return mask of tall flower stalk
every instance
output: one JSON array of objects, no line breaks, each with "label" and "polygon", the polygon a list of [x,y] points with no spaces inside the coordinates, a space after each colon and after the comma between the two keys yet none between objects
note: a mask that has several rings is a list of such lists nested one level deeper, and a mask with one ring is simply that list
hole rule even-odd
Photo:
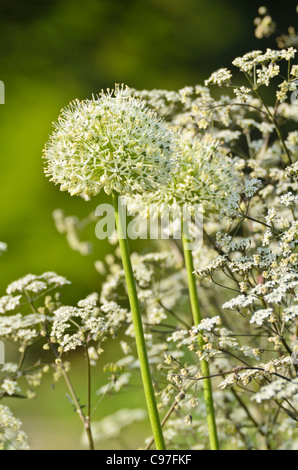
[{"label": "tall flower stalk", "polygon": [[151,376],[142,322],[134,275],[131,262],[129,245],[126,236],[126,228],[121,207],[118,203],[119,194],[114,191],[112,194],[120,249],[127,287],[128,295],[131,309],[134,328],[136,344],[139,359],[142,378],[149,416],[156,447],[159,450],[165,450],[165,445],[157,407],[154,392]]},{"label": "tall flower stalk", "polygon": [[153,112],[146,108],[143,102],[128,95],[125,87],[116,86],[115,90],[103,92],[96,98],[80,102],[76,100],[63,111],[45,148],[44,157],[47,163],[45,172],[55,183],[60,185],[60,189],[68,191],[72,195],[80,195],[86,200],[96,195],[103,189],[106,193],[112,195],[119,238],[119,242],[127,285],[128,296],[132,314],[137,349],[150,422],[157,450],[164,450],[165,446],[150,371],[135,281],[131,261],[125,226],[118,201],[119,196],[133,196],[139,193],[155,191],[160,185],[167,184],[175,164],[175,138],[163,121],[157,118]]},{"label": "tall flower stalk", "polygon": [[[207,414],[207,420],[210,446],[211,450],[219,450],[219,444],[217,432],[212,386],[209,369],[209,363],[205,360],[201,360],[201,368],[202,374],[206,377],[203,381],[203,391]],[[194,267],[192,251],[189,247],[190,242],[184,230],[182,230],[182,239],[186,270],[187,274],[189,294],[192,313],[193,317],[194,325],[200,324],[202,319],[196,282],[194,271]],[[198,336],[198,342],[200,350],[203,350],[205,343],[200,333]]]}]

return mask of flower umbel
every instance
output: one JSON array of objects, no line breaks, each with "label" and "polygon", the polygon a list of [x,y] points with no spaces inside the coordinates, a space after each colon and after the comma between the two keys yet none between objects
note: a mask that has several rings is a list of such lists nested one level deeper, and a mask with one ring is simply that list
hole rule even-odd
[{"label": "flower umbel", "polygon": [[191,131],[179,132],[178,138],[180,153],[179,160],[179,164],[176,171],[173,171],[173,175],[171,180],[167,186],[161,187],[158,191],[136,196],[132,198],[128,198],[129,206],[132,210],[146,212],[148,207],[154,208],[156,214],[170,207],[184,207],[192,213],[194,212],[195,205],[201,205],[205,213],[218,212],[229,207],[230,200],[236,198],[238,201],[240,184],[239,175],[232,160],[227,154],[227,152],[219,140],[214,138],[211,134],[205,134],[204,137],[197,137]]},{"label": "flower umbel", "polygon": [[144,103],[140,100],[129,96],[125,87],[116,86],[114,90],[102,91],[98,97],[83,101],[76,100],[63,110],[58,120],[54,125],[55,129],[44,150],[44,157],[46,161],[45,173],[51,180],[60,185],[61,190],[66,190],[72,195],[79,195],[86,199],[96,195],[103,189],[108,195],[114,190],[121,194],[133,194],[156,189],[157,185],[166,183],[175,164],[175,139],[167,126],[161,119],[157,118],[154,112],[146,108]]}]

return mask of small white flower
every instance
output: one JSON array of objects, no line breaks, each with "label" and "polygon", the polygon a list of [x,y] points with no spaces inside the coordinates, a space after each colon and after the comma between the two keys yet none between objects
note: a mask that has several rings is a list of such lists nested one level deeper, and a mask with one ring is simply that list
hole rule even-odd
[{"label": "small white flower", "polygon": [[221,86],[224,84],[229,84],[231,80],[232,76],[232,74],[229,70],[225,68],[221,68],[213,73],[212,74],[208,80],[205,80],[205,86],[207,86],[210,84],[218,84],[216,85]]},{"label": "small white flower", "polygon": [[264,321],[265,320],[269,318],[267,317],[271,317],[273,310],[272,308],[267,308],[269,309],[264,309],[256,311],[253,315],[250,321],[251,324],[255,324],[254,323],[260,326],[263,325]]}]

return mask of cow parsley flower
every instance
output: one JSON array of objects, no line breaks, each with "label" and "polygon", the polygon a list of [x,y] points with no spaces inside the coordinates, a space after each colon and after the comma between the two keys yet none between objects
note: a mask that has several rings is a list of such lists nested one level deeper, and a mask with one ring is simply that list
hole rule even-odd
[{"label": "cow parsley flower", "polygon": [[296,378],[291,381],[289,381],[282,379],[278,379],[271,383],[262,387],[260,391],[251,398],[257,403],[261,403],[261,402],[275,398],[276,399],[289,399],[298,393],[298,379]]},{"label": "cow parsley flower", "polygon": [[220,325],[221,323],[220,317],[218,316],[217,316],[210,318],[203,318],[199,325],[196,326],[192,329],[195,334],[196,334],[200,331],[205,331],[209,332],[213,330],[214,329],[216,325]]},{"label": "cow parsley flower", "polygon": [[273,310],[272,308],[267,308],[269,309],[261,309],[256,311],[253,315],[250,321],[250,323],[254,323],[260,326],[263,325],[264,321],[270,317],[272,316]]},{"label": "cow parsley flower", "polygon": [[11,396],[21,391],[16,381],[6,378],[1,385],[1,388],[10,396]]},{"label": "cow parsley flower", "polygon": [[253,71],[258,65],[262,68],[257,70],[260,80],[260,84],[267,84],[267,78],[271,78],[277,75],[279,71],[277,68],[275,63],[284,59],[284,60],[288,61],[295,57],[296,49],[291,47],[287,49],[275,50],[267,49],[265,53],[259,50],[257,50],[247,53],[242,57],[238,57],[232,62],[234,66],[238,67],[241,71],[252,75]]},{"label": "cow parsley flower", "polygon": [[285,322],[289,322],[293,320],[297,317],[298,317],[298,305],[294,305],[287,308],[286,307],[282,313],[282,318]]},{"label": "cow parsley flower", "polygon": [[28,437],[21,429],[22,424],[20,420],[15,417],[7,406],[0,405],[0,450],[9,450],[13,449],[22,450],[29,450],[28,441]]},{"label": "cow parsley flower", "polygon": [[33,343],[40,335],[39,329],[41,324],[43,324],[49,319],[44,315],[36,313],[23,316],[19,312],[18,314],[6,316],[0,316],[0,339],[12,341],[21,345],[22,349]]},{"label": "cow parsley flower", "polygon": [[212,73],[212,74],[209,79],[205,81],[205,86],[207,86],[210,84],[218,84],[216,85],[221,86],[224,84],[229,84],[231,80],[232,76],[231,72],[227,69],[226,68],[222,68]]},{"label": "cow parsley flower", "polygon": [[114,90],[102,91],[98,97],[83,101],[76,100],[63,110],[55,125],[54,131],[45,147],[44,156],[46,163],[45,173],[54,183],[59,184],[62,191],[67,191],[72,195],[79,195],[86,199],[96,195],[103,189],[108,195],[114,190],[121,194],[133,194],[156,189],[157,185],[166,183],[175,164],[175,156],[176,149],[174,136],[165,123],[156,116],[154,112],[145,107],[144,102],[129,95],[125,86],[116,86]]},{"label": "cow parsley flower", "polygon": [[236,96],[240,103],[246,103],[247,99],[251,92],[251,89],[244,86],[242,86],[238,88],[234,88],[233,92],[234,92]]},{"label": "cow parsley flower", "polygon": [[288,192],[287,194],[281,196],[281,203],[287,207],[292,205],[294,201],[298,200],[298,196],[295,196],[292,192]]},{"label": "cow parsley flower", "polygon": [[7,294],[12,294],[16,292],[21,293],[27,292],[38,293],[43,292],[50,288],[60,287],[70,283],[67,279],[62,276],[60,276],[53,272],[46,272],[39,276],[31,274],[29,274],[18,280],[13,282],[8,286],[6,290]]},{"label": "cow parsley flower", "polygon": [[13,310],[20,305],[20,300],[22,296],[21,295],[17,296],[15,296],[7,295],[0,298],[0,314],[3,314],[7,312],[7,311],[11,311]]}]

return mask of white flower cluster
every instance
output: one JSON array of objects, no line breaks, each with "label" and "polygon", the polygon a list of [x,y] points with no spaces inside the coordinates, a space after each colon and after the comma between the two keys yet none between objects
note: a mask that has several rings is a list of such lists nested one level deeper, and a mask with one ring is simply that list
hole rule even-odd
[{"label": "white flower cluster", "polygon": [[[258,50],[250,52],[241,57],[236,58],[232,63],[242,71],[251,75],[253,74],[253,70],[258,66],[263,67],[260,69],[258,69],[261,76],[267,75],[270,76],[275,76],[276,72],[275,63],[284,59],[284,60],[288,61],[294,58],[297,51],[292,47],[281,50],[276,50],[268,49],[264,54],[262,51]],[[260,81],[263,82],[263,79]]]},{"label": "white flower cluster", "polygon": [[244,86],[240,86],[242,87],[238,87],[233,90],[237,98],[240,103],[246,103],[250,94],[251,94],[251,89]]},{"label": "white flower cluster", "polygon": [[281,196],[281,203],[287,207],[292,205],[295,201],[298,201],[298,195],[294,195],[292,192],[288,192],[287,194]]},{"label": "white flower cluster", "polygon": [[23,432],[21,428],[22,424],[20,420],[15,417],[7,406],[0,405],[0,450],[29,450],[28,439],[27,435]]},{"label": "white flower cluster", "polygon": [[247,197],[251,197],[255,195],[256,191],[257,192],[261,185],[262,184],[260,180],[255,178],[250,178],[252,179],[246,180],[245,184],[244,193]]},{"label": "white flower cluster", "polygon": [[225,265],[227,261],[227,257],[226,255],[223,255],[216,257],[211,263],[206,266],[205,267],[196,269],[195,273],[202,277],[212,277],[215,271],[223,268]]},{"label": "white flower cluster", "polygon": [[1,385],[2,391],[3,389],[8,396],[12,396],[17,393],[21,391],[21,390],[16,381],[8,378],[5,378],[2,383]]},{"label": "white flower cluster", "polygon": [[298,394],[298,377],[292,380],[278,379],[274,381],[269,384],[262,387],[259,392],[255,394],[252,398],[255,402],[260,403],[264,401],[270,400],[274,398],[281,400],[290,400],[293,396]]},{"label": "white flower cluster", "polygon": [[[0,339],[12,341],[19,345],[19,351],[24,352],[27,347],[31,345],[45,334],[47,326],[51,321],[51,309],[54,304],[48,293],[55,289],[71,283],[65,277],[60,276],[53,272],[46,272],[39,276],[31,274],[29,274],[11,283],[6,289],[7,295],[0,298]],[[23,307],[30,304],[30,309],[34,308],[34,313],[14,313],[17,309]],[[36,310],[33,306],[35,300],[44,297],[44,306]]]},{"label": "white flower cluster", "polygon": [[269,309],[261,309],[256,311],[253,315],[250,321],[250,323],[254,323],[260,326],[264,323],[264,320],[270,318],[274,321],[274,317],[272,318],[273,309],[271,308],[267,308]]},{"label": "white flower cluster", "polygon": [[124,86],[116,86],[114,91],[102,92],[99,97],[84,101],[75,101],[67,108],[63,110],[48,143],[45,148],[44,155],[46,162],[45,174],[51,177],[51,181],[60,185],[60,189],[68,191],[72,195],[79,195],[87,199],[98,194],[103,188],[109,195],[113,190],[123,195],[139,193],[154,190],[159,186],[167,183],[176,164],[175,156],[176,152],[175,137],[164,122],[155,116],[153,112],[145,107],[144,102],[130,96]]},{"label": "white flower cluster", "polygon": [[0,340],[9,340],[15,343],[20,345],[20,350],[23,351],[25,347],[32,344],[36,339],[40,337],[40,325],[44,325],[48,318],[44,315],[38,313],[23,315],[19,313],[14,315],[4,316],[0,316]]},{"label": "white flower cluster", "polygon": [[180,132],[178,141],[181,157],[177,171],[173,172],[172,178],[167,186],[161,187],[158,191],[128,199],[129,208],[134,211],[138,211],[147,213],[149,209],[156,214],[165,212],[170,208],[187,208],[192,215],[197,206],[201,205],[205,213],[226,211],[229,206],[229,201],[234,198],[238,203],[241,184],[238,173],[233,162],[220,142],[210,134],[205,134],[204,137],[196,136],[191,132]]},{"label": "white flower cluster", "polygon": [[195,334],[202,331],[206,331],[208,332],[212,331],[215,327],[216,326],[221,324],[221,320],[219,316],[215,316],[217,317],[202,319],[201,323],[193,328],[193,333]]},{"label": "white flower cluster", "polygon": [[66,352],[87,344],[89,341],[98,342],[98,351],[101,353],[100,343],[109,335],[114,335],[118,328],[127,320],[128,316],[127,310],[122,308],[114,302],[108,302],[100,307],[98,306],[98,294],[93,294],[85,299],[78,302],[78,307],[66,306],[62,306],[55,310],[53,316],[53,321],[51,329],[51,341],[59,345],[59,352]]},{"label": "white flower cluster", "polygon": [[3,314],[9,311],[16,310],[14,309],[20,305],[20,300],[22,297],[22,295],[15,296],[9,295],[8,295],[0,298],[0,314]]},{"label": "white flower cluster", "polygon": [[232,73],[226,68],[222,68],[212,73],[212,74],[208,80],[205,80],[205,86],[207,86],[210,84],[221,86],[224,84],[229,84],[231,80],[232,76]]},{"label": "white flower cluster", "polygon": [[6,290],[7,294],[12,294],[17,292],[22,294],[26,293],[31,294],[29,295],[42,293],[49,289],[63,286],[70,283],[64,276],[60,276],[53,272],[46,272],[39,276],[31,274],[29,274],[12,283],[8,286]]}]

